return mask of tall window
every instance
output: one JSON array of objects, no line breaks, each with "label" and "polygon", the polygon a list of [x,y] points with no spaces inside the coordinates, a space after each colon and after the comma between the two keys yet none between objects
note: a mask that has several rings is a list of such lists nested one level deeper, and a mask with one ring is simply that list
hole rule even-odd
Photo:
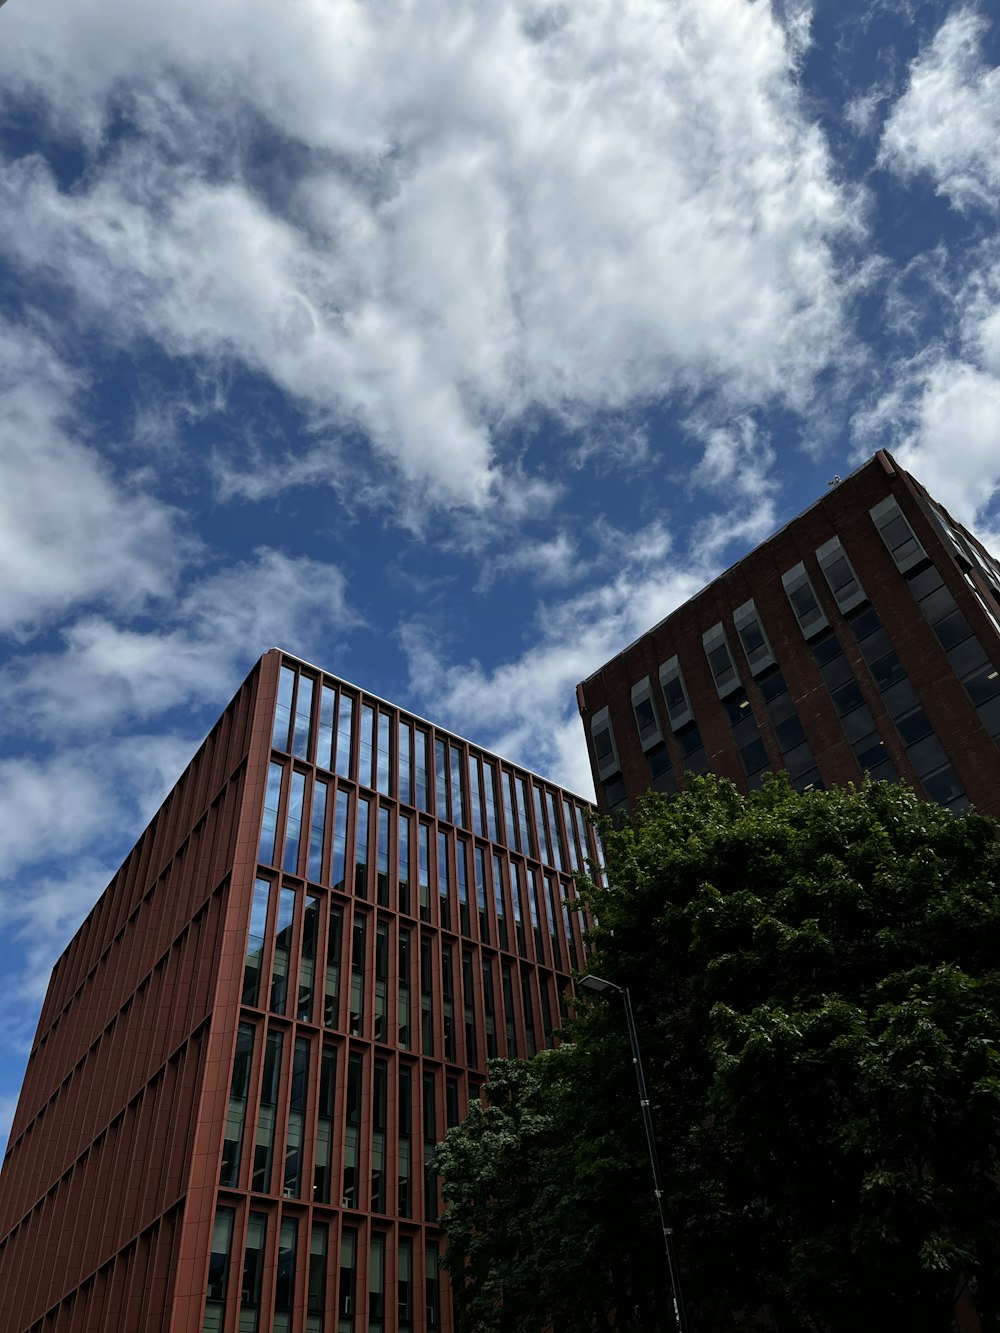
[{"label": "tall window", "polygon": [[297,1038],[294,1045],[292,1075],[288,1116],[283,1184],[283,1193],[286,1198],[298,1198],[301,1193],[302,1159],[309,1060],[309,1042],[307,1038]]},{"label": "tall window", "polygon": [[228,1276],[235,1211],[232,1207],[219,1207],[216,1211],[209,1262],[209,1269],[203,1329],[205,1333],[221,1333],[225,1315]]},{"label": "tall window", "polygon": [[257,1006],[259,1001],[263,952],[265,943],[271,884],[266,878],[256,878],[245,960],[242,1003],[251,1006]]},{"label": "tall window", "polygon": [[225,1127],[219,1183],[228,1187],[238,1187],[250,1075],[254,1044],[254,1026],[249,1023],[240,1023],[238,1027],[226,1123]]},{"label": "tall window", "polygon": [[270,1030],[267,1035],[264,1049],[263,1074],[258,1113],[251,1186],[254,1193],[270,1193],[277,1103],[280,1082],[283,1036],[281,1030]]},{"label": "tall window", "polygon": [[291,1217],[283,1217],[280,1224],[278,1253],[275,1282],[275,1298],[274,1333],[290,1333],[292,1325],[292,1314],[294,1306],[294,1298],[296,1255],[298,1235],[298,1220]]}]

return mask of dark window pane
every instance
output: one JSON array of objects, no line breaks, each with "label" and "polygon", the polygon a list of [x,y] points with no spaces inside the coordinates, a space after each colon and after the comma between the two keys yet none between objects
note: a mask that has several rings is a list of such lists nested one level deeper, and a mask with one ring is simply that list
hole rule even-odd
[{"label": "dark window pane", "polygon": [[832,629],[828,629],[812,641],[812,649],[817,662],[821,665],[831,662],[842,654],[840,643]]},{"label": "dark window pane", "polygon": [[905,677],[905,673],[896,653],[891,651],[877,661],[872,663],[870,669],[877,686],[880,690],[884,690]]},{"label": "dark window pane", "polygon": [[774,727],[781,751],[784,753],[792,749],[806,739],[800,720],[794,716]]},{"label": "dark window pane", "polygon": [[942,647],[947,650],[954,647],[969,638],[972,634],[972,629],[962,612],[957,609],[933,627]]},{"label": "dark window pane", "polygon": [[960,680],[984,668],[987,672],[994,669],[990,663],[986,653],[978,639],[974,636],[948,651],[948,660]]},{"label": "dark window pane", "polygon": [[677,733],[677,739],[684,755],[689,756],[696,750],[700,749],[702,745],[699,731],[696,725],[692,725]]},{"label": "dark window pane", "polygon": [[594,744],[595,754],[598,760],[601,764],[613,754],[613,749],[610,731],[606,728],[602,728],[594,734]]},{"label": "dark window pane", "polygon": [[912,592],[917,599],[921,600],[936,589],[944,585],[942,576],[934,566],[930,566],[920,572],[907,576]]},{"label": "dark window pane", "polygon": [[852,679],[845,684],[832,691],[831,696],[838,714],[842,716],[852,711],[864,702],[863,695],[856,681]]},{"label": "dark window pane", "polygon": [[883,692],[883,702],[891,717],[895,718],[907,712],[918,705],[918,700],[916,694],[908,680],[902,680]]},{"label": "dark window pane", "polygon": [[965,681],[965,687],[973,704],[979,706],[1000,694],[1000,671],[987,661],[986,667]]},{"label": "dark window pane", "polygon": [[752,774],[760,771],[768,766],[768,757],[762,741],[758,738],[741,748],[740,753],[746,774]]},{"label": "dark window pane", "polygon": [[950,765],[945,765],[942,769],[929,776],[922,779],[924,788],[930,798],[942,804],[950,804],[963,796],[963,789]]},{"label": "dark window pane", "polygon": [[814,761],[810,748],[807,743],[803,743],[783,756],[783,763],[790,776],[794,779],[814,766]]},{"label": "dark window pane", "polygon": [[932,734],[907,749],[907,753],[919,777],[923,778],[925,774],[933,772],[947,763],[947,758],[937,738]]},{"label": "dark window pane", "polygon": [[847,618],[855,635],[859,641],[882,627],[876,612],[869,607],[851,614]]},{"label": "dark window pane", "polygon": [[922,709],[917,709],[895,720],[895,724],[904,742],[908,747],[932,732],[932,728],[928,718]]},{"label": "dark window pane", "polygon": [[920,607],[929,623],[933,625],[957,607],[951,592],[942,585],[920,600]]}]

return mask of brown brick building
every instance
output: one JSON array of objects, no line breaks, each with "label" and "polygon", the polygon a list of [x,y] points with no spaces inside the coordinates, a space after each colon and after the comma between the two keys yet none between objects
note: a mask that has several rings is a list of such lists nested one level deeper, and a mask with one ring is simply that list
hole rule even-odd
[{"label": "brown brick building", "polygon": [[562,904],[574,894],[573,875],[595,851],[584,803],[558,788],[275,649],[259,661],[53,970],[0,1178],[0,1320],[5,1333],[154,1333],[449,1333],[453,1319],[439,1260],[437,1183],[426,1167],[429,1151],[478,1093],[490,1055],[527,1055],[554,1039],[570,968],[582,962],[581,921]]},{"label": "brown brick building", "polygon": [[649,787],[674,792],[685,770],[718,773],[745,789],[758,785],[767,771],[786,769],[797,789],[858,782],[866,771],[875,779],[904,778],[918,793],[960,811],[969,804],[1000,818],[1000,565],[885,451],[879,454],[577,687],[601,811],[618,812]]}]

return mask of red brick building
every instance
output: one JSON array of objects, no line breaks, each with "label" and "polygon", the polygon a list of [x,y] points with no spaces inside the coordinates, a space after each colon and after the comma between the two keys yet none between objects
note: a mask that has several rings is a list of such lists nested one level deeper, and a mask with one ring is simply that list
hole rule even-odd
[{"label": "red brick building", "polygon": [[867,771],[875,779],[903,777],[921,795],[959,812],[969,804],[1000,818],[1000,565],[886,452],[879,454],[577,687],[601,811],[619,812],[649,787],[674,792],[685,770],[718,773],[745,789],[758,785],[767,771],[786,769],[797,789],[858,782]]},{"label": "red brick building", "polygon": [[259,661],[53,970],[0,1178],[0,1304],[3,1333],[109,1333],[450,1333],[451,1307],[439,1263],[438,1186],[426,1167],[429,1151],[478,1093],[490,1055],[526,1055],[554,1040],[570,969],[582,961],[581,921],[562,902],[574,896],[573,875],[595,851],[585,803],[546,782],[275,649]]}]

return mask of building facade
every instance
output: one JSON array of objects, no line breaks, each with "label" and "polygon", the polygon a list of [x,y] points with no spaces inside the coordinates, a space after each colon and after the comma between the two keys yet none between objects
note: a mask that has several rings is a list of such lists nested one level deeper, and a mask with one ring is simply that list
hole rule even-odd
[{"label": "building facade", "polygon": [[569,908],[574,876],[597,851],[586,803],[513,765],[275,649],[259,661],[53,970],[0,1178],[0,1286],[4,1333],[153,1333],[451,1333],[451,1306],[442,1269],[438,1184],[427,1163],[434,1146],[477,1096],[492,1055],[526,1056],[555,1040],[570,970],[582,963],[581,918]]},{"label": "building facade", "polygon": [[959,812],[969,805],[1000,818],[1000,565],[888,454],[883,451],[577,687],[601,812],[620,814],[649,788],[673,793],[687,771],[724,775],[744,790],[758,786],[767,772],[785,770],[798,790],[875,779],[904,779],[922,796]]}]

